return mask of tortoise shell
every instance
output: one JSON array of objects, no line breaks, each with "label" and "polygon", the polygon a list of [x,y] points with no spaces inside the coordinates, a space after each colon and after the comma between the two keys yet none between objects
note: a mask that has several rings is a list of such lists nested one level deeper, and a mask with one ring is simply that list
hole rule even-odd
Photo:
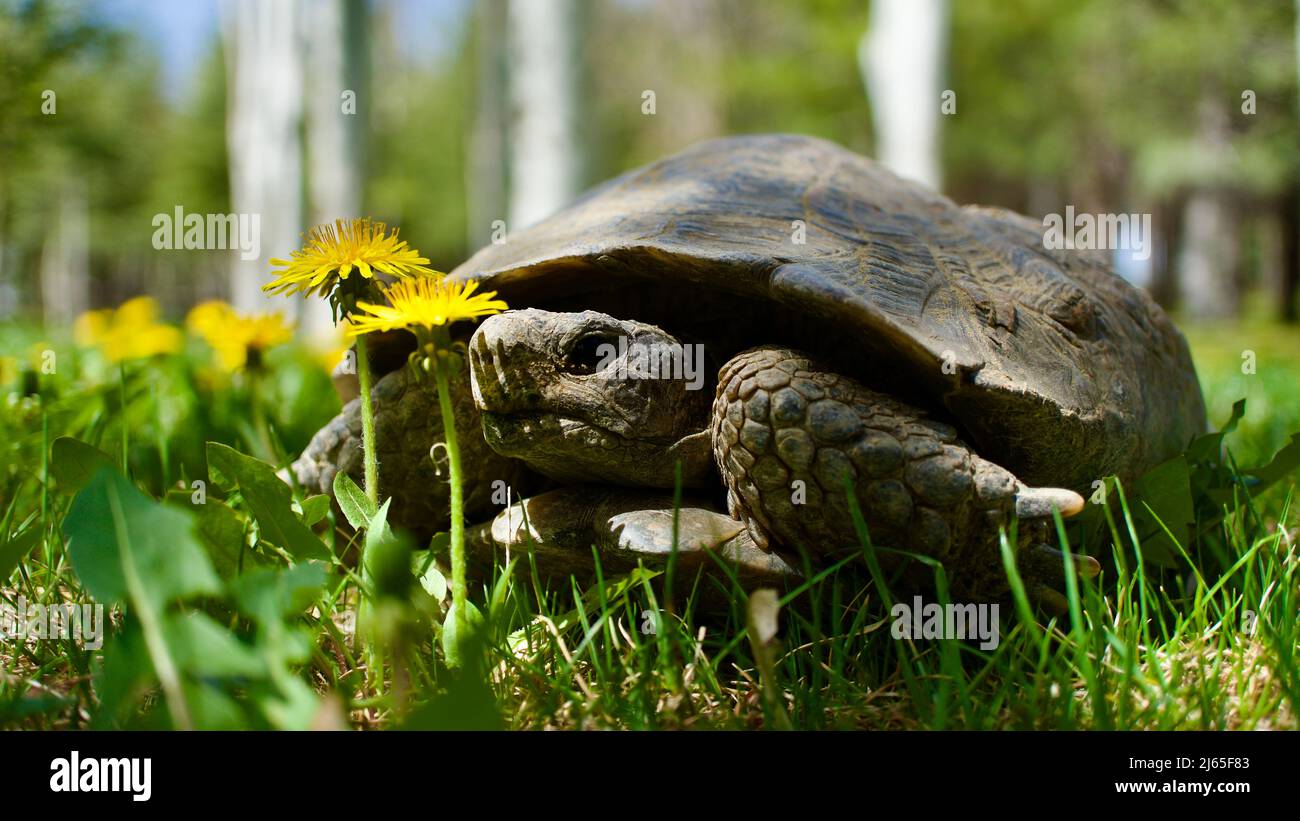
[{"label": "tortoise shell", "polygon": [[[803,136],[763,135],[715,139],[607,181],[553,216],[481,250],[451,273],[452,278],[478,280],[517,307],[582,299],[650,283],[668,290],[682,310],[706,294],[742,314],[765,302],[809,318],[805,337],[838,331],[850,358],[874,362],[886,381],[951,416],[981,453],[1033,483],[1085,489],[1105,474],[1130,479],[1176,453],[1205,428],[1204,404],[1185,338],[1150,297],[1115,274],[1102,253],[1046,249],[1040,224],[1002,209],[959,205],[831,142]],[[749,345],[763,344],[770,325],[758,321],[748,324]]]}]

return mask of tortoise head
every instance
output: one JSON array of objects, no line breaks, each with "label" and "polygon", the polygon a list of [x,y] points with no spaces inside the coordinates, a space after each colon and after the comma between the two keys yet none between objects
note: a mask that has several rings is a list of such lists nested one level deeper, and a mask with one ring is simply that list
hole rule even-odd
[{"label": "tortoise head", "polygon": [[717,369],[707,369],[701,347],[683,343],[657,327],[592,311],[563,314],[527,308],[490,317],[476,331],[469,345],[473,396],[482,417],[485,439],[497,453],[523,460],[537,471],[561,482],[598,481],[649,487],[674,487],[677,460],[681,460],[683,485],[693,487],[709,486],[712,476],[708,423]]}]

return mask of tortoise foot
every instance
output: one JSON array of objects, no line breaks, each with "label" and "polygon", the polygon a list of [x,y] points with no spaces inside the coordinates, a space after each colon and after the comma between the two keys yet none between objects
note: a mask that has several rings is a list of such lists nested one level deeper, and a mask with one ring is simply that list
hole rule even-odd
[{"label": "tortoise foot", "polygon": [[[933,420],[922,410],[828,370],[800,352],[778,347],[761,347],[740,354],[722,368],[713,413],[713,439],[716,462],[727,484],[731,514],[760,534],[756,541],[829,557],[860,549],[849,498],[862,513],[873,546],[893,549],[879,554],[888,568],[902,562],[896,551],[920,554],[943,563],[953,596],[974,600],[997,600],[1010,591],[999,548],[1000,532],[1018,518],[1017,561],[1029,589],[1049,591],[1062,587],[1063,561],[1059,553],[1050,558],[1033,547],[1046,540],[1054,511],[1066,517],[1083,509],[1084,499],[1069,489],[1027,487],[1009,471],[975,453],[949,424]],[[1093,576],[1095,561],[1085,557],[1075,559],[1080,573]],[[1052,609],[1060,601],[1045,592],[1037,597]],[[933,578],[932,570],[917,566],[915,576]]]},{"label": "tortoise foot", "polygon": [[[639,566],[654,570],[665,570],[673,553],[673,496],[662,492],[582,485],[565,487],[528,498],[501,511],[493,520],[470,529],[466,541],[481,560],[510,551],[516,555],[531,554],[530,560],[542,577],[593,576],[593,548],[605,575],[627,572]],[[744,524],[717,510],[708,501],[683,497],[677,516],[677,571],[679,578],[699,571],[725,578],[731,571],[746,590],[765,585],[782,585],[800,575],[781,555],[764,551],[753,543]]]}]

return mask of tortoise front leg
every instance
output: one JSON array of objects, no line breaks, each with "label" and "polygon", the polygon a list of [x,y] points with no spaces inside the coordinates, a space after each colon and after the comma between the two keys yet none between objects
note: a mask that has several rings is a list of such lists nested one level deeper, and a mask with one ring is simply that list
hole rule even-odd
[{"label": "tortoise front leg", "polygon": [[[730,513],[745,522],[759,547],[776,544],[807,549],[813,555],[831,555],[858,547],[845,488],[848,483],[866,521],[873,544],[923,554],[944,562],[954,596],[976,600],[997,600],[1009,591],[998,548],[999,530],[1020,516],[1017,563],[1031,595],[1048,608],[1057,611],[1064,600],[1057,591],[1063,576],[1061,555],[1041,544],[1053,509],[1068,517],[1082,509],[1084,499],[1070,490],[1027,487],[1008,471],[974,453],[949,425],[927,419],[924,412],[823,368],[800,352],[765,346],[742,353],[722,367],[713,413],[712,428],[715,459],[726,483]],[[1091,557],[1076,557],[1079,572],[1093,576],[1100,568]]]},{"label": "tortoise front leg", "polygon": [[[604,573],[608,575],[630,571],[640,565],[656,571],[666,568],[673,552],[673,496],[659,491],[581,485],[564,487],[523,500],[500,512],[493,520],[468,530],[469,548],[484,560],[499,558],[507,551],[522,556],[531,552],[539,574],[544,577],[576,576],[590,580],[594,570],[592,548],[596,549]],[[700,571],[724,576],[714,557],[731,567],[742,587],[749,589],[765,585],[779,586],[800,576],[780,555],[755,546],[744,525],[701,499],[683,498],[677,516],[677,569],[683,579]]]},{"label": "tortoise front leg", "polygon": [[[441,473],[435,461],[442,438],[441,414],[435,388],[405,365],[404,357],[396,368],[388,362],[371,392],[375,414],[381,499],[392,498],[389,522],[424,537],[449,526],[449,492],[445,471]],[[451,383],[452,403],[465,471],[464,488],[467,516],[485,516],[506,487],[532,487],[524,464],[495,453],[483,438],[481,421],[469,388],[468,365]],[[299,483],[311,493],[331,493],[336,472],[344,471],[360,485],[363,471],[360,401],[354,396],[334,419],[318,432],[292,467]]]}]

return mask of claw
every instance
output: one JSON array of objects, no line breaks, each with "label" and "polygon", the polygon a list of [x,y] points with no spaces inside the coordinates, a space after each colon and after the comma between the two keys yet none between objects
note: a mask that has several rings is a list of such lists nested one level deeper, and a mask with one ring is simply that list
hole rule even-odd
[{"label": "claw", "polygon": [[[1079,575],[1086,578],[1094,578],[1101,573],[1101,567],[1098,561],[1090,556],[1079,554],[1071,554],[1071,558]],[[1035,548],[1041,553],[1046,555],[1059,564],[1062,562],[1065,554],[1061,551],[1046,545],[1039,545]]]},{"label": "claw", "polygon": [[1024,519],[1050,517],[1053,510],[1059,511],[1063,518],[1072,516],[1082,511],[1085,503],[1082,496],[1070,490],[1058,488],[1034,488],[1022,486],[1016,497],[1016,512],[1018,517]]},{"label": "claw", "polygon": [[1052,615],[1063,616],[1068,613],[1069,609],[1068,599],[1059,592],[1043,584],[1039,584],[1030,588],[1027,592],[1030,599],[1040,606],[1043,610]]}]

